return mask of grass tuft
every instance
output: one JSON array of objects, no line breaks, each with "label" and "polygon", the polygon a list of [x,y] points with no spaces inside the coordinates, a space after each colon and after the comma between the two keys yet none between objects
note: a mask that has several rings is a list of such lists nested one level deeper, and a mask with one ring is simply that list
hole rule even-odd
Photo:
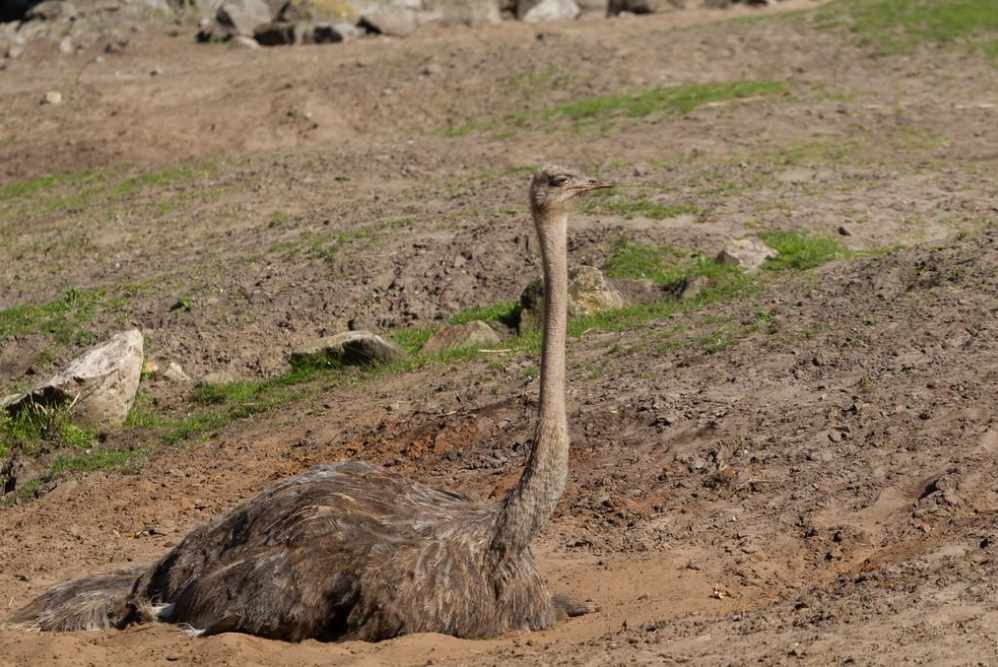
[{"label": "grass tuft", "polygon": [[998,55],[998,48],[993,40],[998,30],[998,5],[992,0],[841,0],[818,12],[819,20],[826,25],[846,25],[866,43],[873,45],[885,54],[904,53],[924,44],[965,44],[979,49],[991,56]]},{"label": "grass tuft", "polygon": [[139,450],[94,450],[82,454],[57,458],[50,469],[50,476],[55,477],[68,472],[92,472],[100,470],[106,470],[117,469],[125,466],[133,456],[137,454]]},{"label": "grass tuft", "polygon": [[19,336],[31,334],[44,334],[52,336],[57,342],[64,344],[89,342],[90,333],[81,329],[95,318],[98,304],[103,300],[103,293],[99,290],[69,289],[60,298],[48,303],[19,305],[0,311],[0,342]]},{"label": "grass tuft", "polygon": [[772,231],[761,234],[762,241],[779,252],[778,256],[767,261],[765,267],[770,270],[804,270],[813,268],[828,262],[848,255],[847,249],[835,239],[818,235],[811,235],[796,231]]},{"label": "grass tuft", "polygon": [[29,456],[64,447],[80,449],[91,447],[97,442],[96,434],[72,423],[70,413],[66,408],[49,406],[32,402],[20,408],[13,415],[0,410],[0,458],[6,455],[14,448]]},{"label": "grass tuft", "polygon": [[688,113],[706,104],[750,97],[783,93],[786,89],[783,83],[772,81],[735,81],[704,84],[692,84],[652,88],[637,93],[596,96],[564,104],[548,110],[544,114],[546,121],[562,118],[577,122],[599,121],[617,117],[641,118],[655,113],[672,114]]}]

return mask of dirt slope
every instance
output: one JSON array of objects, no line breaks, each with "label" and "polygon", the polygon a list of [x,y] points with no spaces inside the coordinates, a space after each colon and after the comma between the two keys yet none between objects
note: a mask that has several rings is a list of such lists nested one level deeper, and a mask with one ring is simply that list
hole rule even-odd
[{"label": "dirt slope", "polygon": [[[0,382],[18,387],[95,339],[130,323],[142,328],[155,355],[180,361],[195,378],[213,371],[255,380],[281,373],[290,348],[358,319],[381,329],[436,325],[460,309],[514,299],[539,270],[522,200],[529,166],[555,158],[617,180],[632,199],[682,208],[678,216],[596,206],[578,214],[571,232],[571,262],[603,265],[621,239],[713,254],[726,239],[769,228],[832,235],[856,253],[815,269],[767,274],[756,291],[619,330],[590,330],[570,342],[572,469],[569,489],[537,552],[555,588],[598,602],[601,611],[540,633],[476,642],[423,634],[374,645],[281,644],[233,634],[197,640],[172,627],[146,626],[120,632],[45,635],[0,631],[0,665],[271,665],[990,664],[998,662],[996,587],[998,404],[998,153],[998,86],[991,63],[958,47],[878,57],[846,32],[827,29],[813,13],[726,21],[732,14],[690,12],[637,19],[421,33],[411,39],[256,52],[193,44],[154,28],[99,65],[90,53],[62,58],[37,46],[1,73],[0,182],[12,188],[48,173],[65,174],[23,196],[10,188],[0,197],[0,307],[57,300],[69,288],[103,290],[76,333],[59,342],[36,331],[12,336],[0,352]],[[59,580],[154,559],[192,528],[278,479],[317,463],[357,456],[480,498],[498,497],[517,476],[532,429],[537,386],[532,355],[516,351],[352,382],[306,385],[297,399],[166,447],[155,430],[136,428],[109,435],[101,447],[147,450],[133,469],[69,475],[41,498],[0,509],[0,611],[14,608]],[[709,103],[690,112],[577,122],[549,111],[581,99],[664,85],[728,81],[780,81],[782,92]],[[190,412],[188,391],[153,383],[142,390],[167,415]],[[61,89],[65,105],[38,106],[49,89]]]}]

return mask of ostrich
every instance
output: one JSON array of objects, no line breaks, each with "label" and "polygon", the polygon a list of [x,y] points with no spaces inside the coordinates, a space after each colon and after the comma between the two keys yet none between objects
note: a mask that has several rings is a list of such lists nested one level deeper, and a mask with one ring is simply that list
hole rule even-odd
[{"label": "ostrich", "polygon": [[562,616],[584,614],[588,609],[552,594],[537,569],[530,543],[552,514],[567,482],[569,445],[565,403],[565,355],[567,312],[567,212],[576,197],[607,185],[564,168],[548,166],[531,177],[529,203],[540,243],[546,292],[543,333],[539,422],[526,467],[518,483],[498,505],[479,503],[453,492],[437,490],[358,460],[317,466],[299,475],[278,482],[248,502],[192,532],[155,564],[134,570],[81,579],[52,588],[11,617],[16,627],[55,631],[118,628],[147,620],[183,624],[203,635],[234,631],[283,640],[381,640],[413,632],[438,632],[466,638],[485,638],[516,630],[547,628]]}]

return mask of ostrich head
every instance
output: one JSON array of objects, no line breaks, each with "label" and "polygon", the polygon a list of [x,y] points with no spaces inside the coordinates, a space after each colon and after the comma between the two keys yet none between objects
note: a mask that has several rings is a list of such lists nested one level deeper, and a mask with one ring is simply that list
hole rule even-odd
[{"label": "ostrich head", "polygon": [[593,190],[612,187],[608,184],[585,176],[570,169],[552,165],[548,165],[536,173],[532,179],[529,193],[531,209],[537,219],[545,219],[561,212],[573,200],[583,194]]}]

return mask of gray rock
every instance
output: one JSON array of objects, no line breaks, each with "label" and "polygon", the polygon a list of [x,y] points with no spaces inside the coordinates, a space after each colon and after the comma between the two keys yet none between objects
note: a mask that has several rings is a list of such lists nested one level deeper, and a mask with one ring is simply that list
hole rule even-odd
[{"label": "gray rock", "polygon": [[0,408],[13,413],[29,399],[40,403],[71,406],[74,421],[95,428],[109,428],[123,424],[134,401],[143,364],[143,337],[139,330],[131,330],[119,334],[75,359],[63,370],[28,393],[10,396],[0,401]]},{"label": "gray rock", "polygon": [[517,7],[517,17],[523,21],[532,23],[558,20],[575,19],[580,13],[579,6],[572,0],[519,0]]},{"label": "gray rock", "polygon": [[45,94],[41,104],[58,105],[63,102],[62,94],[57,91],[50,91]]},{"label": "gray rock", "polygon": [[422,347],[420,351],[426,353],[436,353],[450,349],[494,346],[500,342],[500,337],[486,322],[479,320],[459,325],[450,325],[435,333]]},{"label": "gray rock", "polygon": [[227,0],[218,9],[215,16],[217,24],[226,32],[233,35],[253,36],[254,32],[258,27],[270,23],[272,19],[272,10],[264,0]]},{"label": "gray rock", "polygon": [[398,360],[404,357],[404,351],[396,345],[369,331],[349,331],[333,336],[324,338],[302,349],[292,353],[290,359],[291,366],[311,365],[374,365]]},{"label": "gray rock", "polygon": [[59,44],[59,49],[61,53],[68,55],[75,53],[75,48],[73,42],[71,38],[67,36],[62,39]]},{"label": "gray rock", "polygon": [[738,266],[746,271],[755,271],[762,267],[766,260],[777,256],[778,252],[767,245],[759,239],[753,238],[743,238],[729,241],[716,257],[717,261],[724,264],[732,264]]},{"label": "gray rock", "polygon": [[72,3],[61,0],[45,0],[27,11],[25,18],[29,20],[42,20],[49,21],[57,19],[74,19],[78,14],[77,8]]},{"label": "gray rock", "polygon": [[[569,299],[568,308],[569,316],[574,317],[589,315],[626,305],[625,298],[608,282],[601,270],[588,266],[580,266],[569,272]],[[529,284],[521,296],[520,331],[541,327],[543,319],[544,295],[542,281],[538,280]]]}]

